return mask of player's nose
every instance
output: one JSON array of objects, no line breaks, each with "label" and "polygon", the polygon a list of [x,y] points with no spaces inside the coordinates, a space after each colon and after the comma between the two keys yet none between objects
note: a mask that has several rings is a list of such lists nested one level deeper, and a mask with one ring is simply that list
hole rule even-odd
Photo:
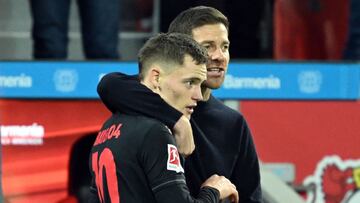
[{"label": "player's nose", "polygon": [[192,97],[193,100],[198,101],[202,101],[203,99],[203,97],[201,91],[201,87],[199,86],[197,86],[194,91]]}]

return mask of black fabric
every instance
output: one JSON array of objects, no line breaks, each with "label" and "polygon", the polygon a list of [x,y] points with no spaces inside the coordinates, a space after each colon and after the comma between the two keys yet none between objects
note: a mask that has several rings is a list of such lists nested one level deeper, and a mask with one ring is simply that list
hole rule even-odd
[{"label": "black fabric", "polygon": [[[231,109],[218,100],[211,96],[207,102],[199,102],[192,116],[191,121],[196,148],[192,155],[187,158],[185,162],[185,174],[188,186],[192,195],[198,195],[201,184],[213,174],[223,175],[236,185],[241,203],[257,203],[262,202],[260,182],[259,165],[258,159],[250,130],[243,116],[238,112]],[[127,113],[132,114],[131,109],[136,109],[135,113],[144,112],[157,119],[163,122],[172,119],[174,123],[177,118],[170,114],[165,114],[166,111],[170,112],[174,110],[156,94],[147,94],[149,90],[139,83],[128,82],[128,76],[112,73],[103,78],[98,86],[103,87],[97,90],[101,98],[106,101],[108,108],[114,110],[120,109],[122,110],[127,109]],[[129,99],[132,100],[142,99],[142,106],[125,100]],[[131,108],[127,108],[127,105],[121,105],[127,102],[131,104]],[[152,103],[147,105],[145,110],[144,103]],[[157,110],[161,106],[161,113]],[[127,95],[125,98],[120,95]]]},{"label": "black fabric", "polygon": [[[100,97],[102,101],[109,110],[114,113],[118,111],[126,114],[137,115],[142,115],[157,118],[157,117],[162,118],[161,121],[171,129],[172,129],[175,124],[182,114],[175,109],[170,106],[164,101],[160,97],[145,86],[140,83],[137,75],[130,76],[120,73],[114,73],[116,72],[108,74],[103,77],[98,85],[97,90]],[[155,111],[158,116],[156,117],[152,116]],[[161,108],[166,104],[167,108]],[[116,87],[116,92],[112,90]]]},{"label": "black fabric", "polygon": [[[98,193],[101,183],[104,189],[100,189],[104,202],[111,202],[111,189],[115,194],[120,196],[120,202],[133,203],[148,203],[155,202],[159,203],[172,202],[184,203],[189,202],[218,202],[218,195],[212,190],[208,188],[202,189],[201,193],[205,193],[204,196],[199,196],[199,200],[191,197],[187,187],[183,171],[179,170],[170,170],[168,164],[171,157],[180,164],[179,154],[175,151],[175,156],[170,156],[169,147],[176,149],[175,140],[169,129],[163,124],[156,120],[141,116],[134,116],[117,113],[106,121],[99,133],[92,148],[89,163],[93,179],[91,188],[92,196],[91,202],[99,202],[99,197]],[[116,176],[116,180],[111,178],[112,172]],[[96,177],[99,178],[96,185]],[[180,167],[174,169],[182,169]],[[115,188],[115,191],[110,188]],[[114,170],[112,171],[112,165]],[[171,201],[168,201],[170,197]]]},{"label": "black fabric", "polygon": [[188,186],[193,195],[197,195],[199,186],[210,176],[215,173],[222,175],[230,179],[236,186],[239,193],[240,202],[246,202],[250,203],[257,202],[261,202],[261,191],[260,184],[259,163],[255,148],[249,128],[243,116],[238,112],[224,105],[222,102],[211,96],[209,100],[205,102],[199,102],[192,116],[192,125],[196,147],[194,153],[187,158],[185,165],[186,177]]}]

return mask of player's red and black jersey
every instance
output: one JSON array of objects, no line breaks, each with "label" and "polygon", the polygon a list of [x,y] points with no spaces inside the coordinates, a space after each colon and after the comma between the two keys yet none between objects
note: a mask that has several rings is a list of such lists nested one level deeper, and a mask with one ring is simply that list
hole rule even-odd
[{"label": "player's red and black jersey", "polygon": [[98,134],[91,151],[90,158],[90,168],[93,179],[92,181],[90,202],[121,202],[126,203],[179,202],[217,202],[219,194],[217,190],[209,188],[203,188],[197,199],[192,198],[187,188],[183,171],[173,135],[165,125],[155,120],[141,116],[131,116],[117,113],[107,120]]},{"label": "player's red and black jersey", "polygon": [[[223,103],[212,96],[210,96],[209,100],[205,102],[199,102],[191,117],[191,122],[195,144],[196,148],[192,154],[186,158],[184,169],[188,188],[193,196],[199,194],[199,189],[202,183],[213,174],[223,175],[227,178],[235,185],[239,195],[239,202],[250,203],[258,203],[262,202],[259,166],[259,162],[256,151],[251,132],[244,117],[238,112],[224,105]],[[160,120],[172,129],[182,114],[178,112],[164,101],[160,96],[154,93],[139,82],[136,76],[130,76],[120,73],[111,73],[104,76],[101,80],[97,89],[100,97],[104,104],[113,112],[118,111],[133,115],[143,115]]]}]

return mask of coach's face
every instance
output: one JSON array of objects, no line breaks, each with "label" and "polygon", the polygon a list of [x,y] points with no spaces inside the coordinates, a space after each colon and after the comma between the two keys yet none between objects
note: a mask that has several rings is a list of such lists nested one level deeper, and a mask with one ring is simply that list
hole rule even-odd
[{"label": "coach's face", "polygon": [[203,99],[201,91],[201,84],[206,78],[206,64],[201,64],[197,65],[191,56],[185,54],[184,64],[177,67],[171,72],[161,76],[159,79],[159,87],[157,91],[160,95],[166,102],[189,118],[193,112],[197,104],[197,102]]},{"label": "coach's face", "polygon": [[207,66],[207,80],[202,84],[211,89],[215,89],[219,88],[222,84],[227,70],[230,57],[229,54],[229,47],[230,43],[228,37],[228,32],[226,28],[222,23],[217,23],[219,24],[204,25],[193,29],[192,32],[193,39],[195,40],[208,50],[209,59]]}]

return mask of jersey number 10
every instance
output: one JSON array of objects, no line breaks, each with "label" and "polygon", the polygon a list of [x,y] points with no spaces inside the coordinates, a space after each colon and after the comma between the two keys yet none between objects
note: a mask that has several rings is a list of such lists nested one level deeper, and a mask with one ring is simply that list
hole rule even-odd
[{"label": "jersey number 10", "polygon": [[120,202],[118,189],[118,185],[116,173],[116,168],[113,155],[110,149],[106,148],[101,152],[101,153],[98,157],[98,152],[94,152],[92,155],[92,169],[95,174],[95,180],[98,192],[98,196],[99,196],[101,202],[104,202],[104,177],[106,180],[107,186],[111,202]]}]

